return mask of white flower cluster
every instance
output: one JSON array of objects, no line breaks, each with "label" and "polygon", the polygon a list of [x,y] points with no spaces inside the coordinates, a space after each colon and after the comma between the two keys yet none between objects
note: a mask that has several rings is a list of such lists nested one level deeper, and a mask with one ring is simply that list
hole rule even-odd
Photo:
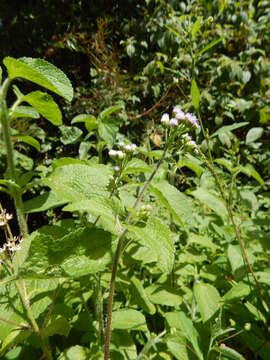
[{"label": "white flower cluster", "polygon": [[8,214],[4,208],[0,214],[0,226],[5,226],[7,225],[9,220],[11,220],[13,218],[12,214]]},{"label": "white flower cluster", "polygon": [[192,140],[191,136],[188,134],[184,134],[183,137],[185,144],[193,149],[194,149],[195,154],[196,154],[200,153],[198,151],[198,146],[194,140]]},{"label": "white flower cluster", "polygon": [[119,145],[120,150],[113,150],[113,149],[109,151],[109,156],[112,158],[119,159],[121,160],[125,158],[127,154],[134,154],[135,150],[136,152],[137,145],[135,144],[124,144],[124,142],[121,142]]},{"label": "white flower cluster", "polygon": [[190,124],[196,128],[200,129],[199,121],[198,120],[196,116],[188,112],[184,113],[179,106],[175,106],[173,110],[173,116],[171,119],[168,113],[163,114],[161,118],[161,122],[163,126],[168,127],[174,128],[178,126],[179,124],[180,123],[186,121]]},{"label": "white flower cluster", "polygon": [[5,252],[6,251],[13,252],[21,250],[21,243],[23,242],[23,238],[14,237],[11,241],[11,239],[8,239],[8,242],[3,245],[4,246],[0,248],[0,254]]}]

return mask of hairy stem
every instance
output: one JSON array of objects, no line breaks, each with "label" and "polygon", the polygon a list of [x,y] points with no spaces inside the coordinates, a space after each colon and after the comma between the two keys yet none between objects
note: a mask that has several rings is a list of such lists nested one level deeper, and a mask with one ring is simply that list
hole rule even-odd
[{"label": "hairy stem", "polygon": [[[110,346],[111,324],[112,316],[113,302],[115,287],[115,282],[119,261],[122,253],[122,249],[125,236],[128,230],[126,229],[121,232],[118,238],[117,243],[116,251],[114,257],[110,283],[109,299],[107,313],[107,317],[105,339],[105,343],[104,360],[109,360],[110,352]],[[136,209],[142,199],[145,192],[149,186],[152,180],[156,174],[161,164],[165,157],[168,146],[165,146],[162,156],[156,165],[152,173],[140,191],[138,196],[132,208],[133,210],[137,210]],[[132,217],[132,213],[131,210],[128,214],[126,221],[126,224],[130,224]]]},{"label": "hairy stem", "polygon": [[[6,149],[7,156],[7,160],[8,168],[11,180],[17,185],[17,176],[15,167],[14,156],[14,152],[13,145],[11,139],[11,133],[10,124],[6,100],[7,93],[10,85],[11,84],[11,80],[7,78],[3,84],[0,89],[0,119],[2,126],[3,136]],[[30,323],[40,342],[41,347],[43,352],[48,360],[52,360],[52,355],[49,348],[44,340],[41,335],[39,327],[34,317],[27,294],[25,282],[24,280],[20,281],[16,280],[15,283],[16,288],[24,308],[27,314]],[[22,196],[22,192],[18,186],[12,186],[12,193],[14,201],[21,233],[25,239],[28,235],[28,232],[26,220],[24,214]],[[15,253],[18,260],[18,265],[20,265],[19,253]]]},{"label": "hairy stem", "polygon": [[[15,168],[14,157],[14,152],[13,145],[11,139],[11,132],[7,107],[6,100],[6,95],[11,82],[8,78],[3,84],[0,91],[0,119],[2,126],[4,141],[6,148],[7,158],[7,162],[10,175],[11,179],[17,184],[17,177]],[[27,225],[24,214],[23,207],[23,203],[21,193],[17,187],[13,187],[13,194],[16,210],[21,232],[25,238],[28,234]]]},{"label": "hairy stem", "polygon": [[270,304],[263,294],[263,291],[250,262],[246,251],[244,243],[241,236],[240,230],[235,221],[234,215],[232,209],[231,203],[231,199],[227,200],[227,196],[218,176],[215,169],[211,151],[210,146],[209,135],[205,130],[202,121],[199,115],[199,118],[203,134],[206,140],[208,150],[209,162],[203,153],[201,153],[202,157],[204,160],[209,170],[212,174],[218,187],[220,193],[225,204],[228,215],[231,222],[232,223],[237,240],[240,246],[241,252],[244,262],[249,270],[254,280],[256,288],[262,303],[264,299],[264,301],[267,306],[270,310]]}]

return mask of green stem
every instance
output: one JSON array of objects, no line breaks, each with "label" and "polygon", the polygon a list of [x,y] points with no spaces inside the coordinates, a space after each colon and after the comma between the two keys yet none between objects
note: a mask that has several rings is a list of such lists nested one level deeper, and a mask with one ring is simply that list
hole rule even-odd
[{"label": "green stem", "polygon": [[53,358],[50,349],[48,348],[46,343],[42,337],[40,333],[40,330],[38,325],[35,319],[28,300],[25,296],[24,291],[22,290],[18,281],[16,281],[15,284],[23,305],[26,311],[29,320],[31,324],[34,331],[38,338],[43,352],[48,360],[53,360]]},{"label": "green stem", "polygon": [[[118,266],[122,251],[123,244],[125,236],[128,230],[126,229],[118,236],[116,251],[114,257],[110,283],[109,300],[107,312],[107,317],[105,339],[105,343],[104,360],[109,360],[110,352],[110,346],[111,324],[112,316],[113,302],[115,287],[115,282],[117,271]],[[140,191],[138,196],[131,210],[137,210],[136,209],[142,199],[145,192],[149,186],[153,178],[156,174],[161,164],[165,157],[169,142],[169,140],[164,149],[162,156],[156,165],[152,173]],[[128,215],[126,220],[126,224],[130,224],[132,217],[133,211],[128,213]]]},{"label": "green stem", "polygon": [[269,310],[270,308],[270,304],[264,295],[263,291],[258,280],[256,275],[250,262],[246,251],[244,243],[241,236],[240,230],[236,223],[230,202],[230,199],[228,200],[223,186],[222,185],[214,167],[214,163],[210,147],[209,135],[205,130],[199,114],[199,119],[201,126],[202,131],[207,143],[209,162],[203,153],[201,154],[209,170],[214,177],[220,193],[225,204],[226,209],[230,220],[233,226],[236,237],[239,244],[244,262],[249,270],[252,276],[260,299],[263,304],[263,299]]},{"label": "green stem", "polygon": [[[17,177],[15,167],[14,156],[14,152],[13,145],[11,139],[11,131],[10,126],[7,106],[6,99],[8,90],[11,83],[11,81],[8,77],[4,82],[0,89],[0,119],[2,126],[4,140],[6,148],[7,156],[7,162],[11,180],[17,185]],[[40,330],[32,312],[27,294],[26,288],[24,280],[20,281],[15,281],[15,285],[21,300],[33,329],[37,336],[40,342],[41,347],[44,353],[48,360],[53,360],[52,355],[50,351],[40,333]],[[16,210],[20,228],[22,234],[25,239],[28,235],[27,224],[24,216],[22,196],[21,190],[16,186],[12,186],[12,193],[14,200]],[[24,289],[20,288],[22,283],[23,288]],[[17,252],[17,258],[19,255]]]},{"label": "green stem", "polygon": [[[11,132],[7,107],[6,101],[6,97],[8,89],[11,83],[11,82],[8,78],[3,84],[0,90],[0,119],[2,126],[4,140],[6,148],[8,169],[9,169],[11,179],[17,184],[17,177],[15,168],[14,157],[14,152],[13,145],[11,139]],[[17,187],[13,187],[12,192],[14,199],[16,210],[21,232],[24,237],[28,236],[27,224],[24,216],[22,196],[21,195],[21,191],[18,190]]]}]

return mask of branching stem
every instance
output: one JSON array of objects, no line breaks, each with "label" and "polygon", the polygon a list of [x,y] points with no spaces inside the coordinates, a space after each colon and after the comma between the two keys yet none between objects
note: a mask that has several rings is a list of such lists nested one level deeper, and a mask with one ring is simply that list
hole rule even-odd
[{"label": "branching stem", "polygon": [[[110,352],[110,346],[111,324],[112,316],[113,302],[115,287],[115,282],[119,261],[122,253],[122,249],[125,236],[128,230],[126,229],[121,232],[118,238],[117,243],[116,251],[114,257],[110,283],[109,298],[107,313],[107,317],[105,339],[105,343],[104,360],[109,360]],[[137,207],[142,199],[145,192],[149,186],[152,180],[156,174],[161,164],[165,157],[168,146],[167,144],[164,149],[163,153],[160,159],[157,163],[152,173],[140,191],[138,196],[131,210],[136,210]],[[129,211],[126,221],[127,225],[131,223],[132,215],[133,211]]]}]

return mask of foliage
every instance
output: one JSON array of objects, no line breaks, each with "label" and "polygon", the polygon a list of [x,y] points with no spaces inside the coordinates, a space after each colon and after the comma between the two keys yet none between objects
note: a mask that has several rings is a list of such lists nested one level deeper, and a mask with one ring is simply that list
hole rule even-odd
[{"label": "foliage", "polygon": [[[90,6],[86,1],[70,1],[66,10],[83,12],[75,16],[72,27],[64,27],[59,12],[52,12],[52,18],[57,19],[55,31],[41,21],[38,35],[43,41],[35,50],[31,47],[25,57],[14,57],[12,44],[5,43],[8,53],[3,53],[3,78],[0,93],[0,185],[1,197],[0,228],[3,239],[0,256],[0,355],[5,359],[34,359],[44,356],[50,359],[101,359],[109,341],[111,359],[270,359],[269,326],[270,294],[269,236],[269,129],[269,30],[270,13],[266,1],[214,1],[200,0],[178,1],[148,0],[139,2],[113,2],[93,2],[91,32],[86,31],[90,18],[85,15]],[[20,5],[17,18],[12,23],[8,14],[10,4],[3,2],[2,37],[7,37],[8,29],[15,29],[24,18],[27,23],[37,22],[37,10],[49,11],[65,5],[40,0],[39,6],[32,5],[32,12]],[[84,59],[83,70],[67,60],[74,55]],[[113,9],[110,16],[101,10],[105,4]],[[34,34],[31,43],[37,41]]]}]

